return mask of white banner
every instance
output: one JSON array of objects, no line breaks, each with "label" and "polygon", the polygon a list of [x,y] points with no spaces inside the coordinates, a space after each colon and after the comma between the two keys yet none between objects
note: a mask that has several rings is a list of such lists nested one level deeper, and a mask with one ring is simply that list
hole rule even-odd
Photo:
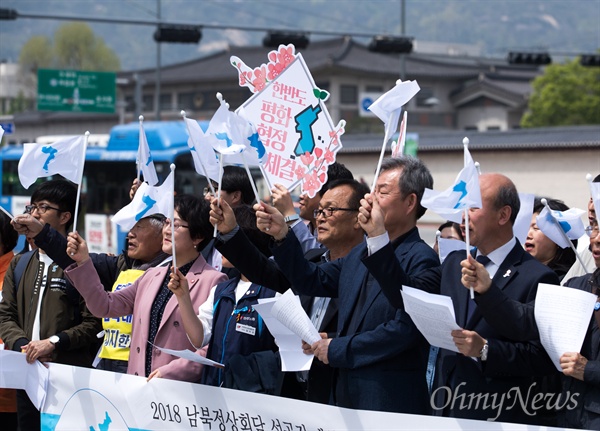
[{"label": "white banner", "polygon": [[[148,382],[142,377],[50,363],[46,397],[42,412],[42,431],[77,430],[111,431],[120,430],[143,431],[158,430],[295,431],[351,430],[429,430],[433,429],[454,430],[502,430],[531,431],[544,430],[550,428],[526,425],[368,411],[354,410],[266,395],[157,378]],[[3,375],[13,373],[28,375],[37,371],[38,366],[25,363],[25,355],[14,352],[0,351],[0,371]],[[0,379],[0,387],[6,387],[6,380]]]}]

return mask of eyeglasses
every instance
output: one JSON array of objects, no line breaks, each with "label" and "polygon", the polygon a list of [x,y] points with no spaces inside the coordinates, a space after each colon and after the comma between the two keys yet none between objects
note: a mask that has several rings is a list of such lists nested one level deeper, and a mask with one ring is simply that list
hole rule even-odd
[{"label": "eyeglasses", "polygon": [[38,214],[42,215],[46,213],[46,211],[50,209],[62,212],[62,210],[58,208],[52,207],[46,204],[41,204],[37,205],[27,205],[25,206],[25,210],[27,214],[32,214],[34,210],[37,210]]},{"label": "eyeglasses", "polygon": [[[189,228],[189,226],[187,225],[183,225],[177,222],[176,221],[173,225],[173,230],[176,231],[181,228]],[[171,220],[167,218],[163,221],[163,225],[169,225],[171,224]]]},{"label": "eyeglasses", "polygon": [[347,211],[356,212],[359,210],[357,209],[346,208],[334,207],[328,207],[330,208],[326,208],[314,210],[313,214],[315,219],[319,217],[319,216],[323,216],[324,218],[328,218],[332,216],[334,212],[339,211]]},{"label": "eyeglasses", "polygon": [[585,229],[585,231],[587,235],[590,239],[593,239],[597,237],[599,233],[600,229],[598,224],[597,224],[593,226],[587,226]]}]

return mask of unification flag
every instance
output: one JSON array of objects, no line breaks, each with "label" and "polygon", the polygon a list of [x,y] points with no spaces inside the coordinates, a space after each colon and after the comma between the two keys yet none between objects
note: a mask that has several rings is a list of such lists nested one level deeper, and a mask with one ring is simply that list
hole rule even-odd
[{"label": "unification flag", "polygon": [[5,132],[2,126],[0,126],[0,143],[1,141],[3,136]]},{"label": "unification flag", "polygon": [[219,180],[219,168],[218,159],[210,142],[210,138],[202,129],[196,120],[184,118],[187,127],[189,136],[188,143],[193,160],[195,169],[198,174],[209,178],[216,182]]},{"label": "unification flag", "polygon": [[23,154],[18,165],[18,172],[20,181],[24,188],[28,189],[38,178],[59,174],[71,181],[78,184],[81,180],[84,162],[85,140],[84,136],[76,136],[46,145],[33,143],[24,144]]},{"label": "unification flag", "polygon": [[467,147],[465,145],[464,152],[464,158],[465,162],[464,167],[459,173],[453,185],[445,191],[439,192],[426,188],[421,203],[425,207],[435,212],[444,218],[459,223],[462,221],[462,212],[468,208],[482,208],[482,203],[478,171]]},{"label": "unification flag", "polygon": [[402,107],[421,89],[416,81],[397,81],[395,87],[385,93],[377,99],[374,103],[370,105],[368,109],[385,123],[385,135],[389,138],[394,134],[398,126]]},{"label": "unification flag", "polygon": [[231,155],[241,153],[245,148],[243,141],[246,137],[244,135],[248,125],[246,121],[229,110],[226,102],[221,102],[220,106],[215,113],[209,123],[206,134],[210,136],[210,142],[216,152],[227,155]]},{"label": "unification flag", "polygon": [[520,205],[520,209],[513,226],[513,233],[518,240],[520,244],[524,244],[527,238],[533,213],[533,208],[535,196],[534,194],[524,193],[519,193]]},{"label": "unification flag", "polygon": [[147,216],[159,213],[169,217],[173,211],[172,207],[173,203],[174,172],[171,172],[161,186],[151,186],[146,183],[142,183],[135,195],[131,203],[121,209],[113,216],[112,220],[126,230],[130,230],[139,220]]},{"label": "unification flag", "polygon": [[581,217],[586,212],[576,208],[572,208],[567,211],[552,210],[550,212],[546,206],[536,218],[537,226],[543,233],[560,247],[565,248],[571,247],[570,240],[578,239],[585,234],[585,229]]},{"label": "unification flag", "polygon": [[144,181],[148,182],[152,186],[158,185],[158,178],[151,154],[142,122],[140,120],[139,141],[138,152],[136,161],[138,165],[138,172],[142,172]]}]

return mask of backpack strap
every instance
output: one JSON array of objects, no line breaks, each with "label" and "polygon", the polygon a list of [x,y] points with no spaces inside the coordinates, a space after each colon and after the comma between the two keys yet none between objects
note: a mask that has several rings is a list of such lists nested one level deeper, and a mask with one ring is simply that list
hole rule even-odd
[{"label": "backpack strap", "polygon": [[23,253],[18,261],[14,271],[14,283],[15,297],[17,291],[19,287],[20,281],[28,264],[36,250],[30,250],[30,251]]}]

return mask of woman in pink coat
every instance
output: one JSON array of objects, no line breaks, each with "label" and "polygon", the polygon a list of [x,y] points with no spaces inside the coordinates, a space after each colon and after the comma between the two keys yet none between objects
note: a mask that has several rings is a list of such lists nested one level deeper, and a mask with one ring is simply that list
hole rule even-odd
[{"label": "woman in pink coat", "polygon": [[[76,233],[70,233],[68,239],[67,252],[76,263],[67,268],[66,275],[84,298],[90,311],[97,317],[117,317],[132,314],[132,331],[128,373],[151,378],[158,377],[198,383],[202,365],[161,352],[156,346],[176,350],[195,350],[186,335],[177,300],[167,287],[170,277],[172,264],[149,269],[130,286],[115,292],[106,292],[90,259],[85,241]],[[226,279],[225,275],[209,266],[199,252],[212,236],[212,227],[209,222],[209,206],[207,202],[190,195],[180,195],[175,198],[174,233],[171,229],[171,222],[168,218],[163,228],[163,251],[171,254],[173,237],[175,243],[176,263],[180,272],[185,274],[189,284],[192,304],[195,310],[205,301],[212,287]],[[199,354],[205,355],[205,351],[197,350]]]}]

